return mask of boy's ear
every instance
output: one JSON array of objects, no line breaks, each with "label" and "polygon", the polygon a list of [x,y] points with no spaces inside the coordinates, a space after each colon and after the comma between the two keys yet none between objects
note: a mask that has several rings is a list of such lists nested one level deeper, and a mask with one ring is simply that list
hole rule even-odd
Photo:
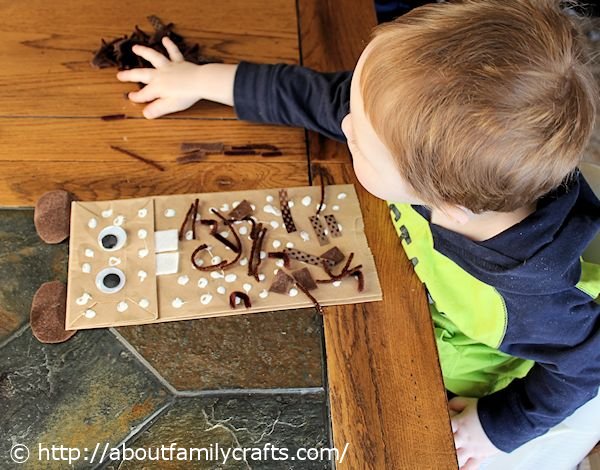
[{"label": "boy's ear", "polygon": [[472,211],[462,206],[449,204],[440,209],[450,218],[458,224],[463,225],[467,223],[471,218],[474,215]]}]

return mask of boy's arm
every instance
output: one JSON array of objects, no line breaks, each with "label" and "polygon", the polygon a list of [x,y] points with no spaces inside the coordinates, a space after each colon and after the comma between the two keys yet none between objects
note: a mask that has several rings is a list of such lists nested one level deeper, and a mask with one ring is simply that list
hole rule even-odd
[{"label": "boy's arm", "polygon": [[233,92],[235,110],[240,119],[258,122],[280,124],[301,127],[318,132],[330,138],[345,142],[346,139],[341,129],[341,121],[349,111],[350,85],[352,76],[351,72],[321,73],[300,66],[283,64],[262,65],[243,62],[238,65]]},{"label": "boy's arm", "polygon": [[[553,302],[542,302],[538,305],[545,305],[543,316],[531,312],[509,318],[506,336],[500,349],[512,355],[533,360],[537,362],[524,378],[515,380],[507,387],[479,400],[477,410],[484,431],[495,446],[506,452],[510,452],[526,442],[544,433],[570,415],[578,408],[597,395],[600,383],[600,305],[589,301],[565,311],[564,304],[569,301],[564,297]],[[579,296],[566,291],[563,296]]]},{"label": "boy's arm", "polygon": [[319,132],[330,138],[345,141],[345,137],[341,130],[341,121],[349,111],[351,72],[322,74],[303,67],[283,64],[271,65],[260,65],[243,62],[238,65],[222,64],[196,65],[185,61],[181,53],[169,38],[165,37],[161,40],[170,57],[166,57],[153,49],[139,45],[133,46],[132,51],[150,62],[154,68],[138,68],[119,72],[116,77],[122,81],[145,83],[145,87],[127,96],[136,103],[150,103],[142,110],[145,117],[151,119],[186,109],[201,99],[213,101],[235,107],[239,118],[259,122],[280,124],[303,127]]}]

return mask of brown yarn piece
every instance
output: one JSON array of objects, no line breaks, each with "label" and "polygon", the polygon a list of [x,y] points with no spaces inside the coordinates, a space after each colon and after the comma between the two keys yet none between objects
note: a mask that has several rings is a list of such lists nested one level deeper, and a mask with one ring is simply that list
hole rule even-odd
[{"label": "brown yarn piece", "polygon": [[229,301],[230,306],[232,309],[236,309],[236,301],[235,303],[236,298],[239,298],[244,304],[245,308],[251,308],[251,302],[249,297],[246,293],[238,291],[235,291],[230,294]]}]

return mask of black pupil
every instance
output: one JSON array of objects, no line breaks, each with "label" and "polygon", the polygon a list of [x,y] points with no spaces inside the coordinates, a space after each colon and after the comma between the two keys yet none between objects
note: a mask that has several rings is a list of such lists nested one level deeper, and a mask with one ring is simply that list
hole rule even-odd
[{"label": "black pupil", "polygon": [[110,273],[105,276],[103,280],[103,283],[107,288],[111,289],[117,287],[120,283],[120,276],[114,273]]},{"label": "black pupil", "polygon": [[102,239],[102,244],[104,248],[109,249],[114,248],[117,244],[118,240],[116,236],[112,234],[107,234],[109,235],[105,235]]}]

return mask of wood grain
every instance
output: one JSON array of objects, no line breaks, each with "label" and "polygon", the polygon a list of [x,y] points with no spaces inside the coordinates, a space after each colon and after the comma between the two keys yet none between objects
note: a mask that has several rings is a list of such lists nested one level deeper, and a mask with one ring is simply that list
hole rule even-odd
[{"label": "wood grain", "polygon": [[[451,469],[457,466],[444,386],[442,381],[431,319],[423,288],[406,257],[390,221],[386,204],[367,193],[357,181],[344,146],[309,132],[310,160],[330,172],[336,183],[354,183],[358,192],[365,223],[365,231],[376,262],[384,297],[383,301],[355,306],[349,305],[326,309],[324,319],[329,395],[334,443],[338,450],[350,445],[345,461],[337,468],[360,469]],[[371,26],[376,24],[371,0],[299,0],[302,64],[319,70],[328,71],[352,68],[363,47]]]},{"label": "wood grain", "polygon": [[0,181],[0,200],[2,206],[33,206],[39,197],[47,190],[62,189],[72,192],[79,200],[102,200],[148,196],[152,195],[241,190],[249,188],[256,189],[307,185],[308,181],[305,163],[235,163],[213,162],[188,165],[164,164],[166,171],[162,172],[140,162],[133,160],[106,164],[95,162],[77,162],[75,170],[68,168],[74,165],[63,162],[36,162],[30,165],[24,165],[17,161],[7,161],[2,163],[2,177]]},{"label": "wood grain", "polygon": [[[229,156],[221,155],[206,155],[206,161],[245,162],[307,162],[304,130],[275,126],[262,126],[239,121],[205,120],[163,120],[129,119],[114,121],[103,121],[97,118],[62,118],[0,118],[0,135],[2,139],[2,149],[0,161],[20,160],[25,166],[38,161],[61,162],[123,162],[128,158],[111,150],[110,145],[120,146],[153,160],[164,162],[172,162],[181,155],[180,144],[184,142],[221,142],[227,145],[239,145],[265,143],[277,146],[284,155],[276,157],[265,157],[258,155]],[[65,177],[70,171],[75,177],[76,167],[65,167]],[[0,179],[5,177],[0,172]]]},{"label": "wood grain", "polygon": [[[122,84],[115,79],[116,69],[94,70],[89,63],[102,38],[109,39],[132,33],[135,24],[149,32],[153,30],[145,18],[153,13],[167,22],[175,23],[177,31],[190,42],[200,44],[205,54],[228,63],[235,63],[241,61],[298,63],[298,47],[295,2],[291,0],[204,0],[199,4],[188,2],[165,2],[158,0],[133,0],[126,2],[111,0],[100,2],[91,0],[52,2],[41,0],[27,1],[26,12],[22,2],[0,2],[0,16],[5,19],[0,26],[2,41],[0,48],[0,95],[2,99],[1,116],[93,116],[121,113],[140,115],[139,108],[124,99],[122,93],[137,88],[135,84]],[[175,116],[196,117],[234,117],[232,110],[223,106],[204,103]]]}]

